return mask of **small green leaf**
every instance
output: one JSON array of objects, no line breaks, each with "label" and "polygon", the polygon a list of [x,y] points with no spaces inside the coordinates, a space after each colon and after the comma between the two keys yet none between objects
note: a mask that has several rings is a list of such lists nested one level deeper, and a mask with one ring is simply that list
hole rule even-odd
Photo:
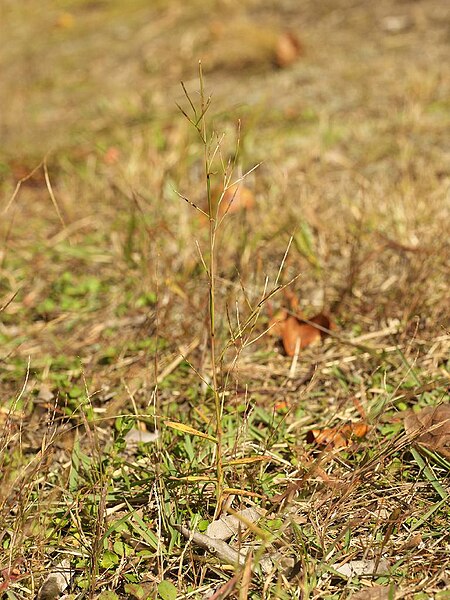
[{"label": "small green leaf", "polygon": [[125,548],[123,542],[119,541],[115,541],[113,545],[113,548],[115,552],[116,553],[120,556],[124,556],[125,554]]},{"label": "small green leaf", "polygon": [[158,594],[162,600],[176,600],[177,596],[177,590],[173,584],[170,581],[164,580],[158,585]]},{"label": "small green leaf", "polygon": [[157,297],[155,293],[153,292],[148,292],[138,297],[136,303],[136,307],[140,308],[143,307],[151,306],[155,305],[157,301]]},{"label": "small green leaf", "polygon": [[207,529],[210,521],[203,519],[201,520],[200,520],[197,526],[197,527],[200,532],[205,532]]},{"label": "small green leaf", "polygon": [[108,550],[106,550],[103,555],[101,562],[101,566],[106,569],[108,569],[116,565],[120,562],[118,556],[114,553]]},{"label": "small green leaf", "polygon": [[85,391],[79,387],[77,386],[73,386],[68,393],[68,394],[71,399],[75,399],[79,398],[85,394]]}]

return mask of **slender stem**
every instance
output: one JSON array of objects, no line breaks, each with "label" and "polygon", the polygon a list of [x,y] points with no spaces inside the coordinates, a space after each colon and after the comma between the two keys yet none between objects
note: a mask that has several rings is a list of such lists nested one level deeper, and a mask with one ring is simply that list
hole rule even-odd
[{"label": "slender stem", "polygon": [[211,187],[211,167],[208,153],[209,149],[207,141],[207,136],[205,115],[207,107],[207,103],[205,100],[202,69],[201,63],[199,63],[200,96],[201,100],[201,134],[204,144],[204,154],[209,223],[209,317],[210,339],[210,353],[212,372],[212,384],[214,397],[216,428],[215,432],[217,441],[216,454],[216,465],[217,483],[216,492],[217,498],[215,516],[219,515],[221,508],[224,482],[222,452],[222,439],[223,435],[222,426],[222,408],[217,379],[217,370],[215,344],[215,282],[216,274],[215,245],[217,220],[212,200]]}]

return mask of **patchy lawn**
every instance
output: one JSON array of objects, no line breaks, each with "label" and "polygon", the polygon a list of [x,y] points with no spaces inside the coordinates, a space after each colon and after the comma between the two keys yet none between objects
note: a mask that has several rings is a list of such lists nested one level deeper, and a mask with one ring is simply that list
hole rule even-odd
[{"label": "patchy lawn", "polygon": [[[7,599],[52,598],[221,599],[450,598],[449,482],[450,472],[449,412],[448,229],[449,215],[448,130],[450,122],[447,25],[449,10],[445,1],[310,2],[254,0],[60,1],[4,3],[2,19],[6,41],[0,51],[2,75],[0,250],[0,589]],[[236,514],[226,541],[211,541],[210,522]],[[203,115],[197,60],[203,60],[204,102],[212,101]],[[211,194],[208,208],[205,160],[210,163]],[[214,337],[210,325],[211,274],[213,278]],[[241,184],[222,193],[224,182]]]}]

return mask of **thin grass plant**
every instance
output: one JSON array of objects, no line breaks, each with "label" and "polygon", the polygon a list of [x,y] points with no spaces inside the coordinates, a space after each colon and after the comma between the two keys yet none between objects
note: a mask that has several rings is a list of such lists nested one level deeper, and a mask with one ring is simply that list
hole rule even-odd
[{"label": "thin grass plant", "polygon": [[[203,147],[204,165],[204,173],[206,185],[207,210],[206,214],[209,222],[209,246],[206,258],[202,256],[202,262],[207,274],[209,303],[208,302],[209,340],[209,345],[211,368],[211,388],[214,400],[216,450],[215,455],[216,483],[216,517],[220,512],[222,503],[224,484],[223,453],[222,403],[218,381],[218,363],[216,351],[216,262],[218,218],[219,203],[214,204],[211,181],[213,174],[212,166],[215,158],[220,149],[220,138],[216,143],[212,137],[208,139],[206,114],[211,104],[211,96],[207,97],[205,93],[203,72],[201,62],[199,64],[200,103],[197,109],[183,83],[183,90],[191,108],[193,116],[191,117],[179,106],[180,110],[197,131]],[[198,208],[195,204],[190,203],[193,207]]]}]

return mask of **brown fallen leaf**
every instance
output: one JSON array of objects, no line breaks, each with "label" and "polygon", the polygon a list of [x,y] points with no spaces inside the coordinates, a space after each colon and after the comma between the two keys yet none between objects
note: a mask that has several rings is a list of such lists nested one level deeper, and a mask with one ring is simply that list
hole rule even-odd
[{"label": "brown fallen leaf", "polygon": [[291,31],[284,32],[278,37],[275,48],[275,64],[280,68],[286,68],[296,61],[303,52],[303,47],[297,36]]},{"label": "brown fallen leaf", "polygon": [[291,312],[294,312],[298,318],[303,317],[299,305],[299,296],[292,289],[288,288],[284,288],[282,291],[283,295],[287,302],[290,308]]},{"label": "brown fallen leaf", "polygon": [[103,162],[108,165],[113,165],[119,162],[119,161],[121,157],[121,153],[119,149],[115,146],[110,146],[106,151],[104,155],[103,156]]},{"label": "brown fallen leaf", "polygon": [[213,594],[214,595],[207,597],[211,600],[223,600],[229,596],[233,592],[237,586],[239,582],[239,577],[240,573],[238,571],[235,575],[224,584],[219,587]]},{"label": "brown fallen leaf", "polygon": [[450,457],[450,404],[445,403],[435,407],[428,406],[417,413],[412,413],[407,416],[404,421],[405,430],[408,436],[417,443],[433,451],[437,451],[441,453],[446,457]]},{"label": "brown fallen leaf", "polygon": [[281,334],[284,350],[288,356],[292,356],[296,353],[297,349],[301,350],[313,344],[319,343],[327,334],[323,329],[331,330],[334,327],[329,317],[323,313],[319,313],[310,319],[304,320],[293,315],[289,315],[275,326]]},{"label": "brown fallen leaf", "polygon": [[256,203],[255,197],[252,191],[247,187],[241,184],[235,184],[228,188],[224,193],[218,208],[218,214],[220,218],[226,214],[232,214],[253,209],[255,207]]},{"label": "brown fallen leaf", "polygon": [[299,306],[299,299],[297,294],[287,287],[282,290],[285,304],[290,308],[286,309],[283,308],[279,310],[274,314],[274,311],[270,300],[267,304],[270,318],[269,325],[269,334],[275,336],[281,337],[284,330],[284,321],[286,320],[290,313],[294,313],[297,318],[301,320],[304,316]]},{"label": "brown fallen leaf", "polygon": [[401,551],[405,551],[414,549],[419,547],[422,542],[422,537],[420,533],[419,533],[410,537],[400,548]]},{"label": "brown fallen leaf", "polygon": [[318,429],[314,429],[308,432],[307,437],[308,443],[315,443],[318,445],[337,449],[342,448],[346,448],[352,445],[355,439],[361,439],[366,436],[370,428],[365,422],[355,422],[346,424],[340,427],[326,428],[322,430]]},{"label": "brown fallen leaf", "polygon": [[0,593],[1,597],[7,597],[4,593],[9,589],[10,585],[24,578],[27,578],[31,575],[23,569],[24,558],[21,559],[16,559],[13,564],[6,566],[0,570],[0,577],[3,581],[0,581]]},{"label": "brown fallen leaf", "polygon": [[272,336],[282,337],[284,330],[286,320],[288,316],[288,312],[283,309],[278,311],[275,315],[270,318],[269,325],[268,334]]},{"label": "brown fallen leaf", "polygon": [[294,356],[297,350],[300,350],[317,343],[321,340],[321,331],[309,324],[303,323],[296,317],[292,316],[288,316],[286,320],[282,336],[283,347],[288,356]]}]

